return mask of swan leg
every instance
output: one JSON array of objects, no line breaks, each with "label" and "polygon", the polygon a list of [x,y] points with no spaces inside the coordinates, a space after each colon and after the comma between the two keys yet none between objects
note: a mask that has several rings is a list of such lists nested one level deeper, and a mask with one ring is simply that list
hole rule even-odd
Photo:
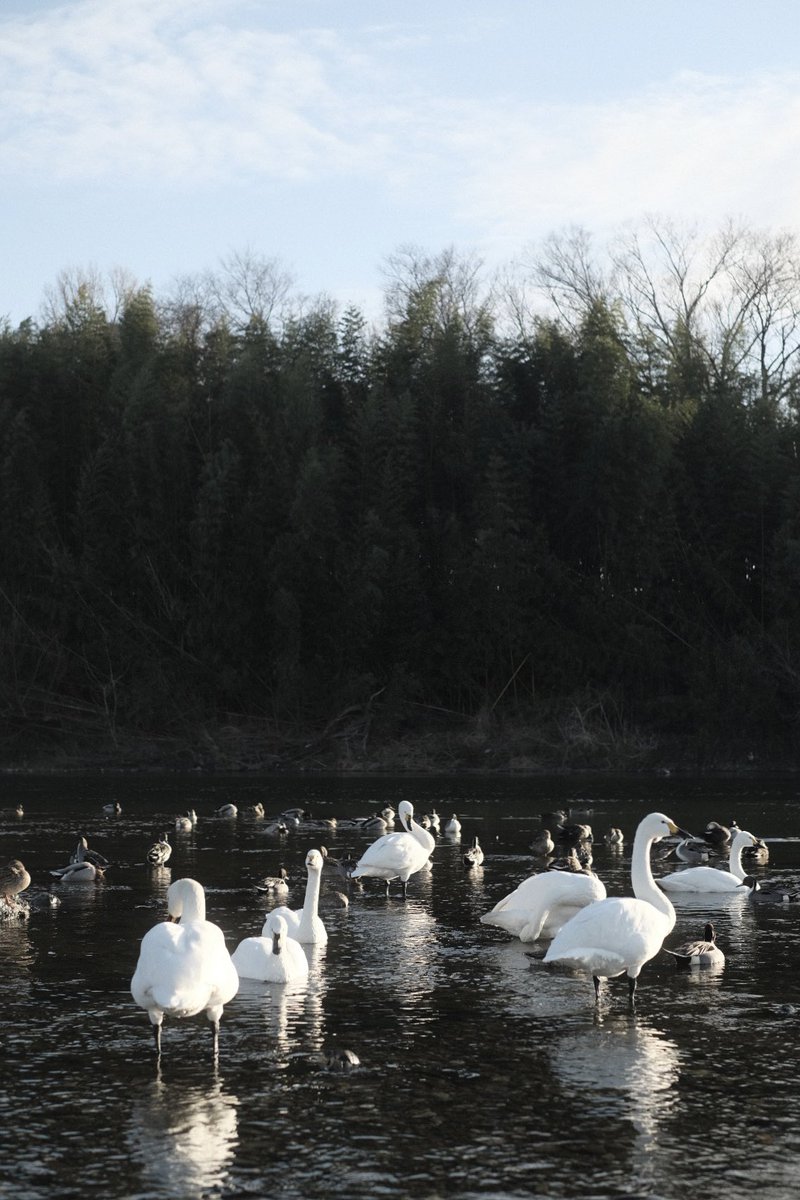
[{"label": "swan leg", "polygon": [[599,1003],[600,997],[601,979],[597,976],[593,976],[593,980],[595,992],[595,997],[596,1003]]},{"label": "swan leg", "polygon": [[161,1023],[153,1024],[152,1028],[154,1039],[157,1059],[161,1057]]},{"label": "swan leg", "polygon": [[632,1011],[635,1007],[635,994],[637,986],[637,977],[629,977],[629,981],[628,985],[629,989],[629,1006]]},{"label": "swan leg", "polygon": [[405,901],[407,894],[407,881],[402,879],[402,897]]},{"label": "swan leg", "polygon": [[219,1020],[212,1020],[211,1022],[213,1043],[213,1055],[215,1059],[218,1057],[219,1045]]},{"label": "swan leg", "polygon": [[387,878],[385,881],[385,895],[388,899],[390,892],[390,880]]}]

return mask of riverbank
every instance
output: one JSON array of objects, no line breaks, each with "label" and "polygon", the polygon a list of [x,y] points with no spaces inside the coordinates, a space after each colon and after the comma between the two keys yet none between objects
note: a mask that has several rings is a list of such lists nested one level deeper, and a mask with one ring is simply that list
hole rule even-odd
[{"label": "riverbank", "polygon": [[75,735],[53,730],[46,736],[6,737],[0,751],[0,770],[21,772],[98,770],[109,771],[279,772],[404,773],[510,773],[531,774],[585,771],[658,773],[720,771],[792,771],[798,767],[791,746],[761,746],[750,738],[682,737],[638,729],[609,718],[601,702],[583,706],[574,703],[556,715],[526,714],[512,717],[486,712],[471,717],[429,708],[392,725],[361,709],[348,710],[321,728],[239,718],[165,734],[117,731]]}]

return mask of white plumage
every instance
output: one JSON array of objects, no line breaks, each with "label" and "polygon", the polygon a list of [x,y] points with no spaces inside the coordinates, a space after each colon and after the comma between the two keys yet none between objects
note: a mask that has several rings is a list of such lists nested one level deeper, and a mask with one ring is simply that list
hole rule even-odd
[{"label": "white plumage", "polygon": [[289,937],[286,920],[278,912],[272,912],[266,917],[260,937],[249,937],[240,942],[233,954],[232,959],[240,978],[269,982],[284,983],[304,979],[308,974],[308,962],[301,943]]},{"label": "white plumage", "polygon": [[552,870],[532,875],[523,881],[515,890],[500,901],[491,911],[480,918],[482,923],[499,927],[519,937],[522,942],[532,942],[541,937],[553,937],[561,927],[583,908],[606,897],[606,888],[597,876],[589,872]]},{"label": "white plumage", "polygon": [[729,870],[708,866],[696,866],[674,872],[659,878],[659,885],[666,891],[692,893],[715,893],[736,891],[742,884],[745,878],[745,871],[742,865],[742,852],[746,846],[754,846],[758,840],[748,831],[740,830],[735,837],[730,851]]},{"label": "white plumage", "polygon": [[404,827],[403,831],[386,834],[368,847],[359,860],[351,874],[353,879],[364,877],[383,878],[386,882],[386,893],[388,896],[390,880],[400,878],[405,898],[407,881],[411,876],[425,867],[436,844],[434,838],[413,819],[413,804],[403,800],[398,807],[398,815]]},{"label": "white plumage", "polygon": [[657,954],[675,923],[675,911],[668,897],[657,887],[651,871],[649,856],[652,843],[662,837],[681,832],[672,820],[660,813],[651,813],[641,821],[635,834],[631,870],[631,879],[635,898],[606,898],[588,906],[566,923],[555,937],[544,957],[544,963],[561,963],[585,969],[592,975],[598,1000],[601,979],[628,973],[630,1006],[634,1006],[637,979],[643,965]]},{"label": "white plumage", "polygon": [[319,850],[311,849],[306,856],[306,866],[308,875],[303,908],[298,910],[291,910],[284,905],[272,910],[273,914],[279,915],[285,919],[289,938],[301,943],[322,945],[327,943],[328,937],[325,926],[318,914],[321,874],[324,860]]},{"label": "white plumage", "polygon": [[142,940],[137,966],[131,982],[131,992],[136,1003],[147,1011],[152,1024],[157,1053],[160,1054],[160,1033],[164,1015],[181,1019],[204,1011],[212,1026],[215,1054],[218,1046],[219,1022],[224,1006],[235,996],[239,986],[239,977],[226,947],[222,929],[205,919],[206,906],[204,888],[194,879],[184,878],[173,883],[166,894],[170,922],[161,922],[147,932]]}]

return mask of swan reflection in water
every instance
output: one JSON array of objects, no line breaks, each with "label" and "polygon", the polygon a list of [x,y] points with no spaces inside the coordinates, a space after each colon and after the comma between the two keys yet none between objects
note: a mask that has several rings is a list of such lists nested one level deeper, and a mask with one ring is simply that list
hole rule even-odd
[{"label": "swan reflection in water", "polygon": [[222,1187],[232,1164],[238,1143],[237,1098],[223,1090],[220,1079],[198,1085],[188,1085],[184,1082],[167,1084],[159,1077],[147,1086],[132,1110],[128,1139],[132,1156],[139,1166],[143,1180],[163,1195],[181,1196],[187,1200],[206,1195]]},{"label": "swan reflection in water", "polygon": [[581,1103],[585,1105],[587,1091],[593,1093],[592,1107],[629,1122],[633,1136],[628,1167],[630,1174],[629,1184],[639,1191],[665,1177],[667,1167],[660,1158],[660,1129],[675,1109],[681,1062],[677,1044],[658,1031],[638,1023],[637,1018],[627,1015],[609,1020],[597,1017],[594,1024],[574,1035],[560,1040],[552,1052],[553,1075],[566,1087],[573,1090]]}]

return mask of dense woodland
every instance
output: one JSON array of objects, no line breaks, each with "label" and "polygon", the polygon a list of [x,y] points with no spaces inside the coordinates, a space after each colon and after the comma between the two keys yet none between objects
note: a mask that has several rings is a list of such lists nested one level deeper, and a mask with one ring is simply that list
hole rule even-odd
[{"label": "dense woodland", "polygon": [[386,264],[386,317],[378,326],[323,299],[302,300],[276,262],[243,253],[164,296],[120,278],[110,290],[89,274],[62,275],[38,318],[0,333],[0,762],[21,764],[60,754],[132,765],[183,747],[175,761],[189,765],[427,765],[480,766],[790,763],[800,740],[800,274],[794,237],[733,229],[699,239],[650,222],[596,253],[587,234],[573,230],[537,247],[512,280],[486,280],[475,260],[403,250]]}]

